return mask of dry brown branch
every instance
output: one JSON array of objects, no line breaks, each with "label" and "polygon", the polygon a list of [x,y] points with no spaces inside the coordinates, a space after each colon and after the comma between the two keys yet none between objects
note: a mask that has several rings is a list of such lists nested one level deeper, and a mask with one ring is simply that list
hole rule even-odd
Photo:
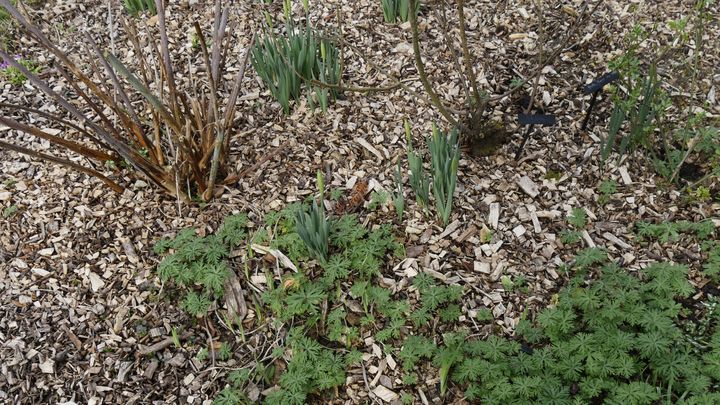
[{"label": "dry brown branch", "polygon": [[114,191],[117,193],[122,193],[124,189],[116,183],[97,171],[93,169],[85,167],[65,159],[60,158],[39,152],[20,146],[11,144],[0,140],[0,147],[40,159],[66,166],[99,179]]}]

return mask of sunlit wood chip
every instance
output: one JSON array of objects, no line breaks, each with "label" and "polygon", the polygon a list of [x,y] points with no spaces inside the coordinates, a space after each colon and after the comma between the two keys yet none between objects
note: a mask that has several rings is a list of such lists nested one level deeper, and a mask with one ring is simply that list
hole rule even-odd
[{"label": "sunlit wood chip", "polygon": [[385,402],[391,402],[399,399],[398,394],[381,385],[379,385],[372,390],[374,394]]}]

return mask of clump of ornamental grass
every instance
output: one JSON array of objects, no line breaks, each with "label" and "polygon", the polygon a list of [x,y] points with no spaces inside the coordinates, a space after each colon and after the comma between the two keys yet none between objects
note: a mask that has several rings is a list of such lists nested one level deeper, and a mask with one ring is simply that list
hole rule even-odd
[{"label": "clump of ornamental grass", "polygon": [[[86,31],[82,37],[94,59],[69,54],[44,34],[42,29],[26,18],[7,0],[0,0],[0,4],[15,20],[23,32],[49,54],[55,67],[72,91],[61,94],[48,82],[14,59],[4,50],[0,50],[0,57],[60,106],[76,124],[62,117],[16,104],[4,104],[0,123],[18,131],[49,141],[53,146],[87,158],[94,166],[84,166],[53,154],[47,154],[2,140],[0,147],[64,165],[98,178],[116,192],[122,192],[124,188],[100,172],[98,167],[118,167],[122,165],[136,170],[165,192],[187,201],[197,196],[207,200],[213,197],[219,178],[228,174],[226,164],[235,115],[247,54],[233,80],[225,82],[224,66],[229,47],[236,42],[229,19],[229,8],[222,6],[220,0],[215,0],[215,19],[209,38],[196,21],[193,25],[202,51],[198,63],[202,65],[203,80],[193,80],[189,84],[180,82],[170,54],[163,1],[155,0],[158,16],[157,33],[151,33],[142,41],[132,20],[122,20],[136,57],[132,66],[106,50]],[[53,134],[26,123],[35,121],[38,116],[78,133],[78,140]],[[24,123],[10,117],[25,114]]]}]

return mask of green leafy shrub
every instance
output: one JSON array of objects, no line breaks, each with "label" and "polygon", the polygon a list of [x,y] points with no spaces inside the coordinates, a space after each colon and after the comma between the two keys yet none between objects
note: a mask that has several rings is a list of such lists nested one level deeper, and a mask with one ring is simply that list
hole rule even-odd
[{"label": "green leafy shrub", "polygon": [[187,291],[182,302],[182,307],[190,314],[196,317],[205,316],[212,304],[223,296],[225,282],[230,275],[230,271],[227,264],[227,258],[230,252],[245,240],[246,234],[247,215],[240,214],[227,217],[222,225],[215,234],[204,237],[198,237],[194,229],[181,230],[175,238],[161,240],[155,245],[154,249],[157,254],[171,253],[158,265],[157,272],[163,282],[172,282]]},{"label": "green leafy shrub", "polygon": [[[309,88],[323,111],[327,110],[329,100],[337,97],[337,89],[331,85],[338,85],[340,81],[341,69],[338,49],[332,41],[322,38],[311,26],[308,17],[306,27],[296,27],[290,15],[289,8],[286,3],[286,21],[284,33],[280,35],[274,34],[272,26],[267,27],[264,35],[256,44],[252,50],[251,62],[256,71],[273,96],[281,105],[285,114],[290,114],[290,101],[300,99],[303,83]],[[312,96],[307,96],[310,103],[314,102]]]},{"label": "green leafy shrub", "polygon": [[125,9],[130,15],[134,17],[138,17],[142,13],[148,13],[149,15],[153,15],[157,14],[157,8],[156,10],[155,0],[123,0],[123,5]]}]

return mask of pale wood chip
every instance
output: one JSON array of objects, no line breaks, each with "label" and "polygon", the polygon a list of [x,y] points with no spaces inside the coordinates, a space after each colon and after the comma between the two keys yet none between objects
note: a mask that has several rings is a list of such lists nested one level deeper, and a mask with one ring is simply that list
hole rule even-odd
[{"label": "pale wood chip", "polygon": [[619,172],[624,185],[631,185],[632,181],[629,175],[627,168],[624,166],[620,166],[618,169]]},{"label": "pale wood chip", "polygon": [[539,194],[539,190],[537,185],[527,176],[523,176],[517,180],[517,183],[523,191],[531,197],[534,198]]},{"label": "pale wood chip", "polygon": [[588,247],[592,248],[596,247],[596,245],[587,231],[588,230],[583,230],[581,233],[583,239],[586,243]]},{"label": "pale wood chip", "polygon": [[382,154],[374,147],[363,138],[355,138],[355,142],[359,143],[362,146],[378,158],[379,161],[382,161],[384,158]]},{"label": "pale wood chip", "polygon": [[390,402],[395,401],[399,399],[399,395],[387,388],[381,385],[379,385],[372,390],[374,394],[385,402]]},{"label": "pale wood chip", "polygon": [[618,237],[608,232],[606,232],[602,234],[603,237],[617,246],[623,249],[630,249],[633,247],[632,246],[618,238]]},{"label": "pale wood chip", "polygon": [[244,294],[240,281],[236,274],[233,273],[226,281],[224,289],[225,291],[224,298],[230,314],[230,320],[239,323],[244,319],[247,314],[247,306],[245,301]]}]

